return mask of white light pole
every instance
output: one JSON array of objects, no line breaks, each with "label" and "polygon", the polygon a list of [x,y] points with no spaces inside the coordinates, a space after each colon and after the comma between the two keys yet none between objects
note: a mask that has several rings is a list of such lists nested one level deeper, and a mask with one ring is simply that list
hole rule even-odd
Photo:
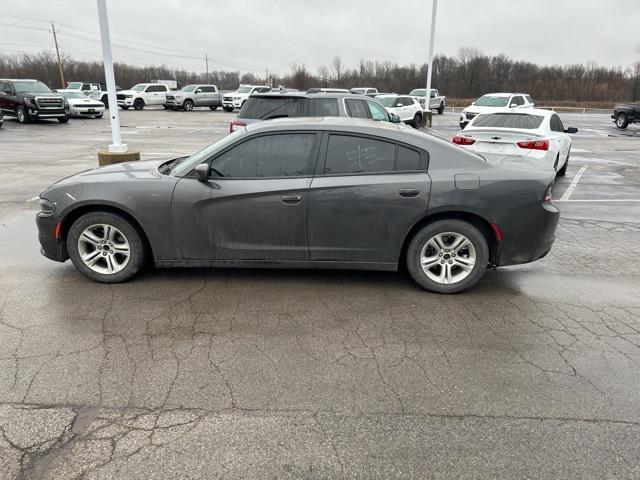
[{"label": "white light pole", "polygon": [[108,146],[108,152],[115,153],[124,153],[128,151],[127,145],[121,143],[121,137],[119,115],[117,102],[115,81],[112,56],[108,18],[106,4],[106,0],[97,0],[101,39],[102,46],[104,67],[107,90],[110,120],[112,135],[112,144]]},{"label": "white light pole", "polygon": [[430,112],[430,102],[431,82],[432,78],[433,56],[434,48],[435,28],[436,22],[437,0],[432,0],[432,8],[431,21],[430,38],[428,58],[427,85],[426,85],[425,109]]}]

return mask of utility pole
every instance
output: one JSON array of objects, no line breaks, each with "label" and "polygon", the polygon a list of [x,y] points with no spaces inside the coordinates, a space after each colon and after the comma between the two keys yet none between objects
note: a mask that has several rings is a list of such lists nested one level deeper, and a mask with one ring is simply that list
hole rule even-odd
[{"label": "utility pole", "polygon": [[57,40],[57,37],[54,25],[52,21],[51,26],[52,24],[52,29],[54,40],[56,51],[59,70],[60,79],[61,83],[61,87],[62,89],[66,88],[66,83],[65,83],[63,67],[60,55],[59,48]]},{"label": "utility pole", "polygon": [[265,84],[266,84],[272,87],[272,86],[269,82],[269,74],[268,65],[265,69]]},{"label": "utility pole", "polygon": [[432,0],[432,8],[431,23],[430,38],[428,58],[428,62],[427,83],[426,87],[425,108],[428,111],[430,111],[430,100],[431,84],[432,76],[433,56],[434,48],[435,28],[436,22],[437,0]]},{"label": "utility pole", "polygon": [[211,83],[209,73],[208,56],[208,55],[209,54],[205,53],[206,75],[207,83]]}]

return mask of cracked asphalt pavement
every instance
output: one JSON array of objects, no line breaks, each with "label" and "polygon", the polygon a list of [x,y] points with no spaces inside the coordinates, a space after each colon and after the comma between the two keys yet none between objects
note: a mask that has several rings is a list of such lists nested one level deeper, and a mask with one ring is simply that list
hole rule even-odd
[{"label": "cracked asphalt pavement", "polygon": [[[188,269],[151,271],[126,284],[102,285],[83,279],[69,262],[60,265],[40,257],[34,221],[37,193],[56,179],[95,165],[97,149],[109,144],[108,120],[73,120],[66,125],[44,123],[22,126],[8,118],[0,132],[0,325],[0,479],[85,479],[446,478],[590,478],[640,478],[640,260],[634,247],[640,246],[640,128],[617,132],[606,115],[562,115],[566,125],[579,127],[567,177],[558,181],[555,193],[563,213],[555,247],[543,261],[489,272],[479,286],[460,295],[442,296],[421,291],[405,274],[372,272]],[[225,134],[231,114],[207,111],[175,112],[148,109],[121,113],[125,141],[148,158],[188,154]],[[434,131],[448,137],[455,131],[456,114],[435,117]],[[583,175],[570,196],[561,199],[584,165]]]}]

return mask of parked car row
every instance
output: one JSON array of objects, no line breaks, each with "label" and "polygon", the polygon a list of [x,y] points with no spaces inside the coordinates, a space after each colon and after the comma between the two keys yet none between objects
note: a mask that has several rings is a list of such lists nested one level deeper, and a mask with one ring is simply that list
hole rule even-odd
[{"label": "parked car row", "polygon": [[0,109],[4,115],[16,117],[20,123],[27,123],[32,120],[43,119],[57,119],[61,124],[69,121],[69,103],[62,95],[54,93],[43,83],[37,80],[17,79],[0,79]]}]

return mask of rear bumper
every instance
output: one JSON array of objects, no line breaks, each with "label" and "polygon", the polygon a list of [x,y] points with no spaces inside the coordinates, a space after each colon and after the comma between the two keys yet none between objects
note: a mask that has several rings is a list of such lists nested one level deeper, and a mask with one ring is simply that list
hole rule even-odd
[{"label": "rear bumper", "polygon": [[519,224],[517,220],[507,229],[503,229],[503,240],[500,246],[500,257],[499,266],[523,264],[535,261],[547,255],[551,249],[556,237],[555,233],[560,217],[560,210],[553,202],[543,203],[537,219],[532,219],[530,215]]},{"label": "rear bumper", "polygon": [[55,233],[56,231],[57,220],[52,216],[39,213],[36,216],[36,223],[38,231],[38,239],[41,246],[41,252],[45,257],[55,261],[62,262],[66,261],[68,259],[68,255],[65,242],[57,238]]}]

